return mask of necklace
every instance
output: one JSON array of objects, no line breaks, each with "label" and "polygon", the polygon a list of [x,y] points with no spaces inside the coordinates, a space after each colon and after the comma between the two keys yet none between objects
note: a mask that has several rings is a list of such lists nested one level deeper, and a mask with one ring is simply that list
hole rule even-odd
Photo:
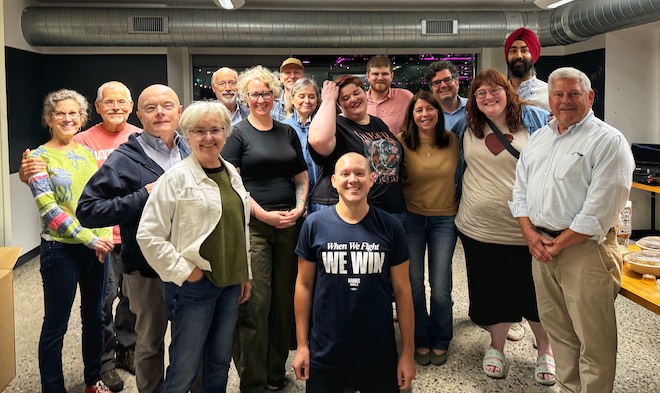
[{"label": "necklace", "polygon": [[427,157],[431,157],[432,155],[431,151],[432,153],[433,146],[430,144],[422,144],[426,151],[426,155]]}]

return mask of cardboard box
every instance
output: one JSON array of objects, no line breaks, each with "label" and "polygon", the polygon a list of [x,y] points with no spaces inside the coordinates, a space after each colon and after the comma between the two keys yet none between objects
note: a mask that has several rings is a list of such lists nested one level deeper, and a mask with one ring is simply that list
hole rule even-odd
[{"label": "cardboard box", "polygon": [[0,368],[0,391],[4,390],[14,378],[16,373],[15,338],[13,284],[13,275],[12,270],[20,255],[23,247],[0,247],[0,361],[2,365]]}]

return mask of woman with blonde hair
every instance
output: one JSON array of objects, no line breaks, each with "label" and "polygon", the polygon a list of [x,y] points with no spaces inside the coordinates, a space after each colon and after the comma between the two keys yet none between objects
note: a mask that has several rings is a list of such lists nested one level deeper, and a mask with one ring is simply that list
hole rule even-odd
[{"label": "woman with blonde hair", "polygon": [[307,167],[296,132],[289,126],[273,120],[270,113],[274,103],[281,90],[278,78],[267,69],[260,65],[246,70],[239,75],[238,86],[239,95],[247,102],[250,112],[247,118],[235,125],[222,152],[222,156],[239,170],[246,188],[252,199],[252,219],[249,224],[253,279],[252,295],[250,300],[240,305],[239,310],[234,349],[234,360],[241,380],[240,391],[246,393],[263,393],[263,389],[280,390],[288,383],[285,377],[285,367],[293,324],[293,296],[297,263],[295,249],[302,217],[305,211],[308,189]]}]

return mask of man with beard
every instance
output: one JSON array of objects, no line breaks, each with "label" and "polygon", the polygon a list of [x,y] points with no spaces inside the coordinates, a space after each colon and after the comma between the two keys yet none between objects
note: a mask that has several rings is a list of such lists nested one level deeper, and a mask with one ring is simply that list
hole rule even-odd
[{"label": "man with beard", "polygon": [[369,86],[367,93],[368,109],[367,111],[369,115],[379,117],[387,126],[394,135],[400,134],[407,106],[413,95],[411,92],[405,89],[391,87],[394,75],[392,63],[388,57],[382,55],[378,55],[371,58],[366,65],[366,70]]},{"label": "man with beard", "polygon": [[[134,350],[136,343],[135,323],[136,317],[129,309],[129,302],[122,289],[122,278],[123,264],[121,256],[121,241],[119,227],[114,225],[113,232],[114,248],[109,255],[108,281],[104,306],[104,350],[101,360],[101,376],[104,383],[114,392],[122,391],[124,384],[115,368],[120,368],[134,374]],[[90,148],[95,156],[98,166],[101,167],[111,153],[120,145],[128,140],[129,136],[142,130],[126,122],[133,109],[133,103],[130,91],[123,83],[110,80],[99,87],[95,104],[96,110],[103,121],[74,136],[73,140]],[[46,165],[41,159],[24,157],[19,176],[24,183],[38,169],[38,165]],[[119,301],[113,321],[113,302],[119,297]]]},{"label": "man with beard", "polygon": [[237,101],[237,83],[238,75],[235,70],[227,67],[222,67],[213,73],[212,78],[212,89],[216,95],[217,101],[225,105],[230,112],[231,116],[231,124],[232,126],[246,118],[249,112],[248,109]]},{"label": "man with beard", "polygon": [[285,119],[286,113],[285,104],[289,98],[289,93],[296,81],[304,77],[304,67],[302,63],[299,59],[291,57],[284,60],[280,67],[280,80],[284,88],[280,97],[278,97],[274,103],[271,113],[272,119],[281,122]]},{"label": "man with beard", "polygon": [[[467,98],[458,96],[459,85],[458,70],[455,65],[447,61],[437,61],[430,64],[424,75],[424,80],[430,88],[432,92],[440,102],[443,112],[446,129],[451,130],[454,125],[462,119],[462,123],[466,123],[465,118],[465,107],[468,101]],[[463,130],[464,126],[458,126]]]},{"label": "man with beard", "polygon": [[548,87],[546,83],[536,78],[534,66],[540,55],[540,43],[538,38],[533,31],[525,28],[519,28],[509,35],[505,43],[505,54],[508,67],[511,78],[510,82],[521,98],[547,110],[550,110],[548,99]]}]

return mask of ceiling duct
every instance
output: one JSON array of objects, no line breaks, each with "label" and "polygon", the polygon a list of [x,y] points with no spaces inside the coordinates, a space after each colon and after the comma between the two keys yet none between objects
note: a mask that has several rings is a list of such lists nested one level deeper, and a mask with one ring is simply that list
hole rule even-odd
[{"label": "ceiling duct", "polygon": [[454,35],[458,34],[458,20],[421,20],[421,35]]},{"label": "ceiling duct", "polygon": [[[24,37],[31,46],[152,46],[175,47],[262,47],[320,48],[430,48],[501,47],[508,33],[521,26],[537,30],[542,46],[563,45],[585,40],[595,35],[660,20],[660,0],[592,0],[570,4],[554,11],[522,12],[483,11],[475,12],[393,12],[286,11],[252,10],[224,11],[220,10],[168,8],[160,9],[27,7],[24,11],[21,24]],[[168,32],[129,34],[129,21],[139,17],[154,17],[167,18]],[[422,35],[421,20],[457,20],[457,33],[453,35]]]}]

